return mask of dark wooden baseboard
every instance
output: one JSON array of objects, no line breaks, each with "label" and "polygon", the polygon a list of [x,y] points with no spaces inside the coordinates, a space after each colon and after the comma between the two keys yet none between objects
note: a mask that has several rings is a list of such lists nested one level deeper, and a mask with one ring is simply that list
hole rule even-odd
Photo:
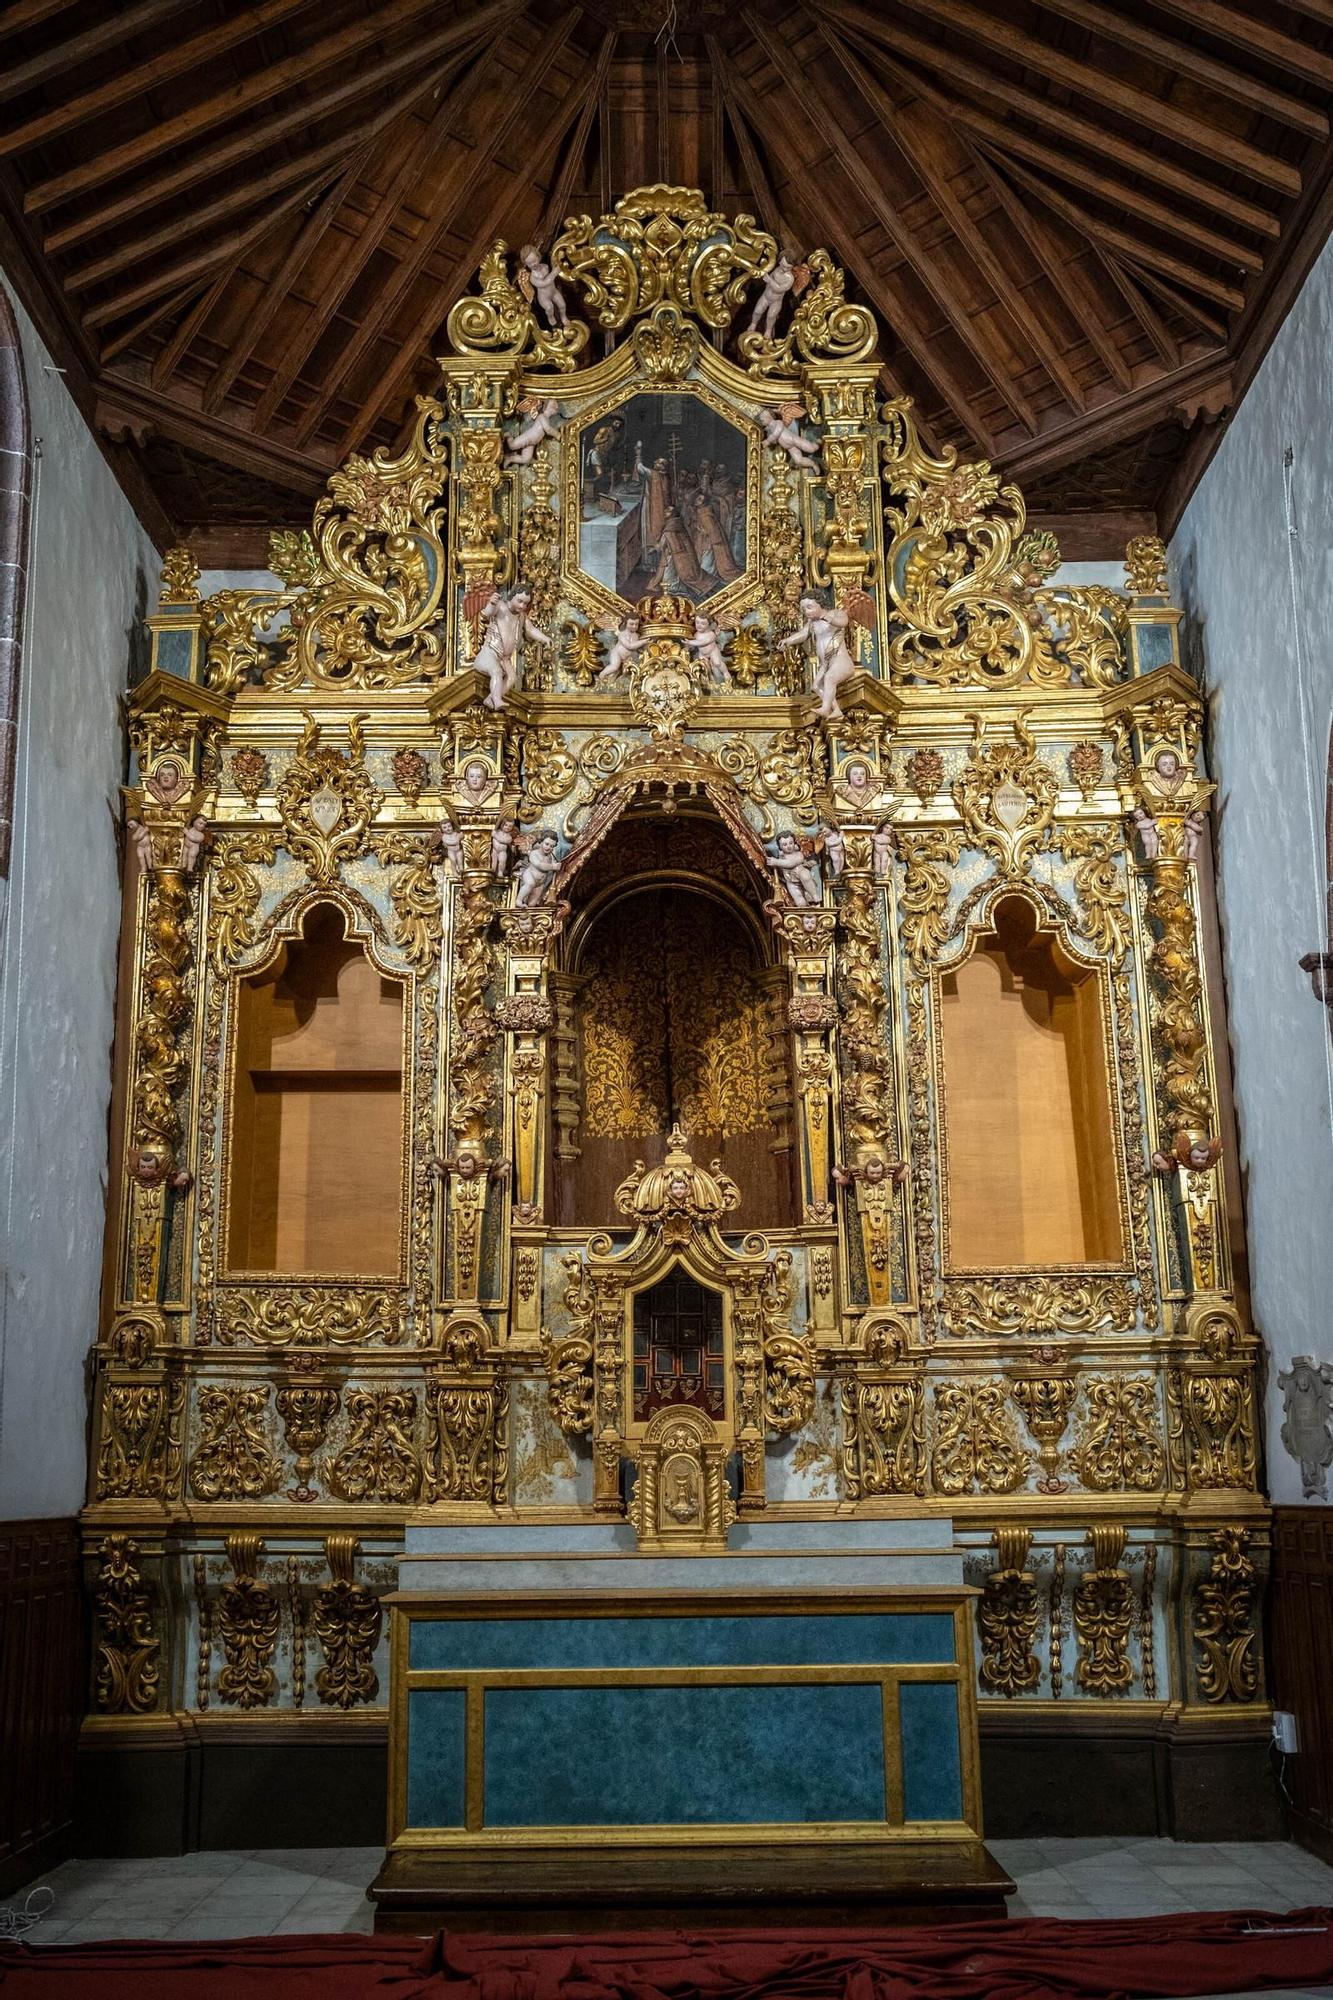
[{"label": "dark wooden baseboard", "polygon": [[496,1850],[463,1856],[441,1849],[393,1853],[370,1888],[377,1932],[428,1933],[434,1930],[515,1935],[851,1926],[872,1927],[1003,1918],[1014,1884],[980,1843],[879,1845],[830,1842],[814,1847],[771,1844],[607,1849],[574,1846],[547,1850]]},{"label": "dark wooden baseboard", "polygon": [[87,1684],[77,1521],[62,1519],[0,1523],[0,1894],[7,1894],[62,1860],[71,1849],[74,1813],[76,1743]]},{"label": "dark wooden baseboard", "polygon": [[1272,1519],[1272,1548],[1268,1624],[1268,1664],[1275,1706],[1295,1714],[1300,1750],[1285,1761],[1284,1778],[1291,1798],[1290,1827],[1295,1837],[1327,1860],[1333,1861],[1333,1702],[1329,1690],[1329,1667],[1333,1657],[1333,1506],[1276,1507]]}]

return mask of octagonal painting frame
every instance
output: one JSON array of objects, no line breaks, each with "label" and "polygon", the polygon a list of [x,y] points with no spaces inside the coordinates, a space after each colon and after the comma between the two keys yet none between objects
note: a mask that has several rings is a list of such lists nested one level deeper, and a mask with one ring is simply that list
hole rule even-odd
[{"label": "octagonal painting frame", "polygon": [[[562,584],[567,595],[595,618],[618,622],[632,613],[639,599],[655,589],[692,599],[716,626],[735,625],[760,600],[759,527],[761,492],[761,440],[757,422],[699,381],[649,387],[639,378],[591,401],[567,427],[562,479]],[[726,571],[728,555],[740,574],[722,574],[704,590],[684,580],[670,559],[655,586],[654,572],[662,568],[660,544],[652,562],[642,546],[647,481],[633,477],[637,443],[649,470],[666,458],[671,506],[690,477],[697,481],[700,465],[721,447],[733,455],[726,463],[744,511],[743,530],[727,537],[720,547],[708,528],[699,537],[719,571]],[[590,464],[597,432],[609,430],[601,464]],[[699,562],[698,543],[691,535],[683,563]],[[734,461],[743,454],[743,473],[736,479]]]}]

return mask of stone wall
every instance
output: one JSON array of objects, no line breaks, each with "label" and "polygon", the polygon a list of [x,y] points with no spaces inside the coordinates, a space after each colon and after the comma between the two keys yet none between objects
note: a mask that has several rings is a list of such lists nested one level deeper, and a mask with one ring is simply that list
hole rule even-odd
[{"label": "stone wall", "polygon": [[[1326,248],[1247,394],[1178,529],[1171,548],[1176,589],[1187,611],[1184,655],[1207,689],[1221,916],[1240,1140],[1239,1170],[1245,1195],[1254,1316],[1269,1349],[1268,1442],[1270,1491],[1282,1503],[1303,1498],[1301,1469],[1279,1440],[1284,1406],[1276,1378],[1299,1354],[1333,1364],[1333,1234],[1329,1209],[1333,1172],[1333,1047],[1328,1014],[1298,963],[1303,953],[1326,948],[1325,790],[1333,696],[1333,254]],[[1289,536],[1284,501],[1284,456],[1290,448],[1294,536]]]},{"label": "stone wall", "polygon": [[35,439],[40,440],[23,654],[14,855],[0,918],[0,1368],[0,1519],[60,1516],[75,1511],[83,1499],[86,1462],[85,1355],[96,1334],[108,1152],[108,1111],[120,893],[117,853],[118,788],[126,772],[121,702],[145,612],[155,607],[158,558],[24,311],[16,301]]}]

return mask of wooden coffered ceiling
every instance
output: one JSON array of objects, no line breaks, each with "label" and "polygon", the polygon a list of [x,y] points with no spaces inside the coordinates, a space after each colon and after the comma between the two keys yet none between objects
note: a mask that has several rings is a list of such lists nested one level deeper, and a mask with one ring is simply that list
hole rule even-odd
[{"label": "wooden coffered ceiling", "polygon": [[886,386],[914,396],[931,441],[990,458],[1060,530],[1068,555],[1110,552],[1131,528],[1171,523],[1331,225],[1333,0],[751,0],[248,0],[12,0],[0,10],[0,256],[155,534],[190,533],[205,561],[258,561],[268,526],[303,522],[329,471],[350,452],[397,441],[425,387],[445,315],[494,238],[549,240],[566,212],[599,211],[628,186],[661,180],[700,185],[727,211],[749,210],[797,250],[826,243],[882,324]]}]

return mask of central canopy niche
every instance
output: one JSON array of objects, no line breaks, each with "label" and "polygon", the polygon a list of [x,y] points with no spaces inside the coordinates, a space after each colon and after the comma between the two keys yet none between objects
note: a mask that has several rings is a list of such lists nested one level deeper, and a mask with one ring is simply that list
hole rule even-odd
[{"label": "central canopy niche", "polygon": [[[775,1227],[794,1222],[790,1070],[781,1007],[786,988],[786,973],[768,958],[764,931],[734,890],[702,879],[691,869],[687,876],[634,879],[591,896],[566,979],[558,985],[576,1037],[578,1086],[577,1127],[558,1136],[561,1222],[604,1226],[617,1220],[613,1192],[637,1160],[660,1163],[673,1122],[685,1127],[696,1158],[719,1157],[743,1192],[737,1220],[745,1227]],[[688,837],[729,847],[722,832],[698,827]]]}]

